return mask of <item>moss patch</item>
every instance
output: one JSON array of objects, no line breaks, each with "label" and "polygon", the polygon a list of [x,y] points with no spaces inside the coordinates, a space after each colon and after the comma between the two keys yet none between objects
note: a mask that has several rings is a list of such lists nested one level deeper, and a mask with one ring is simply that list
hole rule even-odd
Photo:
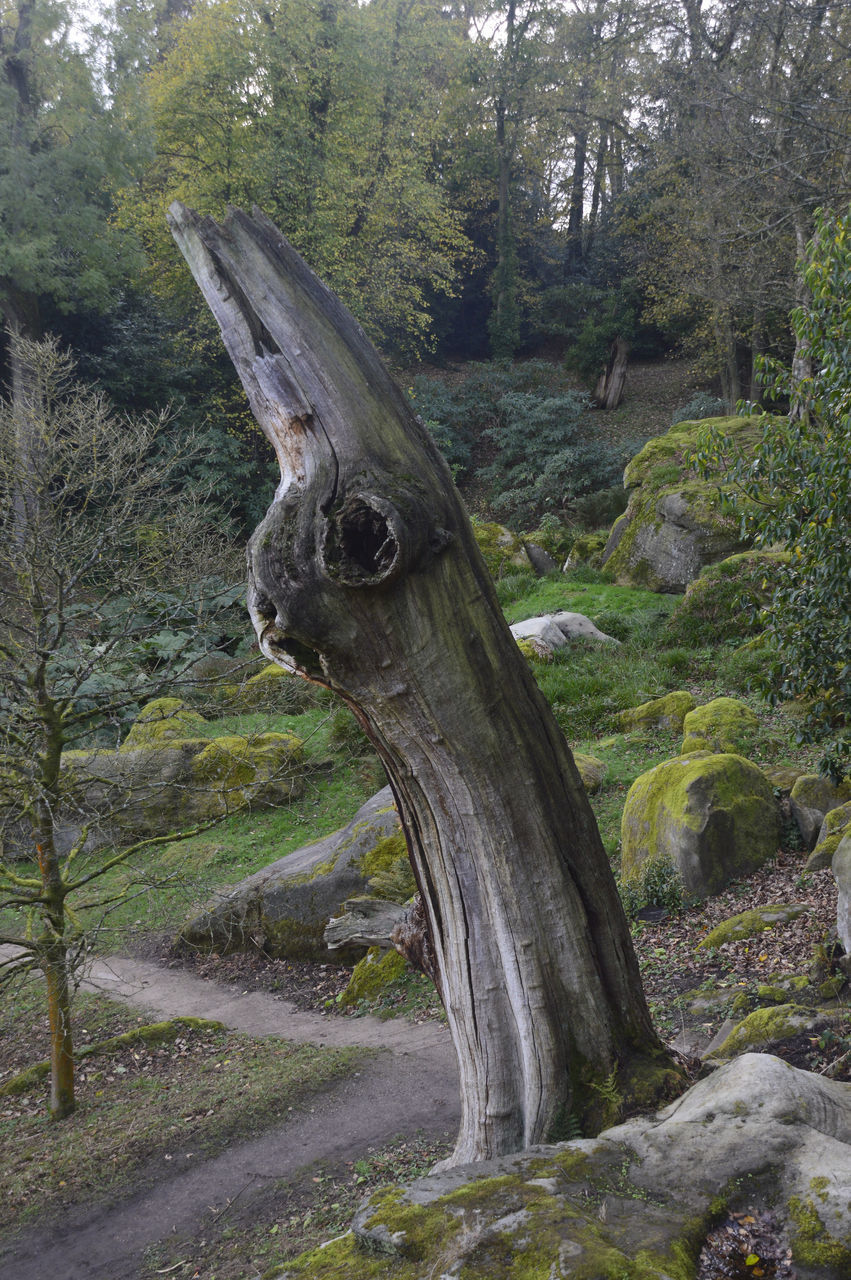
[{"label": "moss patch", "polygon": [[752,909],[731,917],[715,926],[698,945],[698,949],[716,948],[728,943],[752,937],[780,925],[788,923],[807,911],[808,907],[804,904],[772,904],[771,906]]},{"label": "moss patch", "polygon": [[745,754],[755,733],[759,727],[759,721],[756,715],[744,702],[728,697],[720,697],[689,712],[685,717],[683,725],[684,736],[681,750],[682,754],[705,750],[715,753]]},{"label": "moss patch", "polygon": [[[791,1197],[787,1210],[795,1229],[792,1241],[793,1258],[801,1265],[833,1268],[833,1273],[836,1277],[851,1276],[851,1251],[829,1234],[812,1198],[808,1197],[804,1200],[798,1197]],[[819,1183],[821,1179],[813,1179],[813,1184]]]},{"label": "moss patch", "polygon": [[401,977],[407,966],[404,957],[393,949],[382,955],[380,947],[373,947],[361,961],[355,966],[350,981],[339,997],[339,1002],[343,1007],[355,1004],[362,1000],[372,999],[391,983]]},{"label": "moss patch", "polygon": [[752,1051],[760,1051],[811,1028],[822,1019],[811,1009],[793,1004],[785,1004],[774,1007],[756,1009],[740,1022],[713,1055],[720,1058],[728,1058]]},{"label": "moss patch", "polygon": [[122,752],[174,744],[179,740],[197,736],[199,726],[207,724],[204,717],[186,706],[179,698],[162,697],[151,701],[142,708],[121,747]]}]

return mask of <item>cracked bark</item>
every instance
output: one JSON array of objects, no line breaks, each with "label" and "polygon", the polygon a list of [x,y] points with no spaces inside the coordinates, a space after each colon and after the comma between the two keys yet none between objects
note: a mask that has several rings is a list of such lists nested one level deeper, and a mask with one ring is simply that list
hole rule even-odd
[{"label": "cracked bark", "polygon": [[176,203],[169,213],[173,234],[217,320],[254,412],[277,454],[282,476],[275,498],[249,547],[249,607],[261,649],[272,660],[335,691],[352,707],[382,757],[398,804],[422,901],[422,924],[398,939],[401,949],[422,956],[440,991],[459,1058],[463,1117],[453,1163],[486,1158],[545,1140],[560,1116],[588,1113],[596,1083],[615,1069],[625,1093],[634,1074],[670,1063],[651,1026],[626,923],[596,824],[564,737],[508,630],[448,468],[355,321],[262,215],[231,211],[222,227]]}]

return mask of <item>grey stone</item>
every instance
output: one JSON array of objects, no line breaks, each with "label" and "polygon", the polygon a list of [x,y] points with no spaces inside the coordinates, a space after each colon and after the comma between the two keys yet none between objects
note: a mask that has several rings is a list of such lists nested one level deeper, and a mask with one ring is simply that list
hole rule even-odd
[{"label": "grey stone", "polygon": [[616,639],[600,631],[590,619],[579,613],[561,611],[556,613],[544,615],[513,624],[509,627],[516,640],[529,640],[547,650],[554,651],[562,647],[571,640],[580,639],[603,643],[618,644]]},{"label": "grey stone", "polygon": [[328,957],[328,952],[323,936],[328,919],[339,914],[347,899],[368,893],[367,880],[361,868],[362,859],[379,841],[400,831],[400,824],[389,786],[365,803],[345,827],[278,860],[241,882],[184,925],[179,940],[187,945],[207,951],[227,952],[258,948],[273,956]]},{"label": "grey stone", "polygon": [[832,871],[837,883],[838,896],[837,903],[837,931],[846,953],[851,954],[851,834],[843,837],[834,853],[831,864]]},{"label": "grey stone", "polygon": [[523,546],[529,561],[536,574],[544,576],[560,572],[558,566],[548,552],[534,543],[524,542]]},{"label": "grey stone", "polygon": [[851,798],[851,784],[847,780],[837,786],[827,777],[814,774],[803,774],[795,782],[790,793],[790,807],[798,825],[806,848],[812,850],[816,843],[826,815],[829,811]]},{"label": "grey stone", "polygon": [[[532,1148],[520,1154],[437,1172],[405,1186],[397,1196],[369,1197],[356,1214],[354,1232],[367,1248],[403,1260],[411,1250],[403,1218],[412,1205],[423,1211],[416,1221],[417,1241],[429,1241],[418,1265],[423,1274],[519,1275],[527,1256],[537,1276],[612,1275],[618,1262],[626,1275],[640,1253],[643,1275],[660,1279],[683,1272],[676,1259],[696,1221],[706,1217],[715,1198],[722,1195],[731,1212],[750,1209],[757,1184],[761,1206],[775,1212],[796,1251],[795,1268],[801,1280],[837,1280],[851,1265],[851,1086],[801,1071],[770,1055],[747,1054],[713,1072],[658,1115],[638,1117],[589,1139]],[[813,1238],[800,1237],[801,1216],[789,1211],[790,1200],[806,1208],[806,1234],[817,1221],[819,1249],[807,1249]],[[388,1275],[396,1274],[388,1256]]]}]

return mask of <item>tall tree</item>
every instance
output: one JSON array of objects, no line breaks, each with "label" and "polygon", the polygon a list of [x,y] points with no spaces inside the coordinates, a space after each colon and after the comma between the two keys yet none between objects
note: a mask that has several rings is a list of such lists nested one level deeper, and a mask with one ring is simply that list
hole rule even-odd
[{"label": "tall tree", "polygon": [[160,274],[168,263],[167,289],[181,287],[161,231],[165,205],[175,193],[211,213],[221,213],[229,203],[261,203],[272,210],[315,268],[327,276],[378,340],[405,351],[422,349],[429,340],[429,297],[451,291],[467,242],[434,171],[434,148],[449,77],[463,40],[459,21],[423,0],[376,0],[361,8],[347,0],[330,0],[319,7],[297,0],[258,4],[251,0],[198,3],[176,36],[174,46],[150,72],[147,81],[156,153],[142,181],[122,194],[124,220],[140,229]]},{"label": "tall tree", "polygon": [[848,74],[849,12],[845,3],[812,4],[797,0],[772,0],[706,7],[697,0],[682,0],[661,36],[668,54],[654,91],[660,118],[648,138],[653,155],[645,170],[647,185],[633,194],[643,206],[634,223],[644,228],[643,269],[658,318],[690,315],[704,347],[713,352],[712,371],[719,373],[728,402],[757,393],[751,360],[784,325],[789,306],[803,301],[802,280],[795,266],[811,233],[814,210],[820,205],[843,206],[851,189],[848,151],[851,134],[851,79]]},{"label": "tall tree", "polygon": [[138,262],[132,239],[109,225],[110,185],[122,171],[125,156],[121,140],[96,92],[92,71],[83,55],[69,41],[69,17],[62,0],[14,0],[6,5],[0,27],[0,311],[7,325],[29,339],[38,338],[42,331],[42,304],[45,299],[61,309],[104,303],[117,285]]},{"label": "tall tree", "polygon": [[175,203],[171,215],[173,231],[217,320],[257,417],[275,447],[282,474],[275,501],[251,542],[250,610],[261,647],[269,658],[339,693],[353,709],[385,763],[404,826],[421,899],[396,944],[436,978],[459,1055],[463,1118],[453,1161],[487,1158],[544,1140],[567,1114],[594,1116],[595,1089],[611,1076],[627,1099],[647,1103],[679,1079],[650,1022],[623,909],[589,804],[564,737],[509,631],[448,468],[352,317],[310,272],[269,221],[233,211],[222,228]]}]

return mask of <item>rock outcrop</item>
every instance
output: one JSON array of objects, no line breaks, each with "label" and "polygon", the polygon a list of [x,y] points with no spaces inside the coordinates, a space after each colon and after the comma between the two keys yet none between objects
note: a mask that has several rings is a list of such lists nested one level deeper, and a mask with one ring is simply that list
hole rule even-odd
[{"label": "rock outcrop", "polygon": [[[739,522],[723,511],[716,483],[697,478],[690,465],[690,456],[696,448],[701,422],[676,423],[665,435],[652,439],[627,466],[623,481],[630,494],[627,510],[613,525],[602,559],[603,566],[622,584],[648,588],[660,592],[683,592],[707,564],[722,560],[745,548],[740,536]],[[759,436],[755,418],[725,418],[707,420],[716,424],[745,448]]]},{"label": "rock outcrop", "polygon": [[327,958],[328,952],[323,935],[328,919],[341,913],[345,900],[367,894],[376,863],[380,861],[381,846],[400,837],[402,831],[389,787],[384,788],[362,806],[346,827],[270,864],[223,895],[182,928],[178,941],[194,948],[222,953],[258,948],[275,957]]},{"label": "rock outcrop", "polygon": [[[62,754],[63,820],[56,825],[56,846],[63,856],[86,834],[87,851],[193,828],[249,806],[257,809],[278,807],[302,796],[306,782],[302,742],[291,734],[269,733],[212,738],[198,735],[205,719],[176,699],[162,698],[145,706],[119,749],[69,750]],[[5,815],[2,832],[4,852],[11,857],[26,850],[27,832],[13,813]]]},{"label": "rock outcrop", "polygon": [[779,836],[779,811],[768,781],[755,765],[736,754],[693,754],[664,762],[637,778],[627,795],[622,822],[622,876],[625,884],[641,885],[651,865],[661,860],[677,868],[686,896],[701,899],[721,891],[731,880],[753,871],[776,853]]},{"label": "rock outcrop", "polygon": [[707,1230],[731,1213],[750,1214],[756,1202],[779,1222],[778,1248],[784,1261],[787,1241],[799,1280],[835,1280],[851,1274],[851,1087],[798,1070],[771,1056],[749,1053],[717,1070],[656,1116],[635,1118],[588,1139],[532,1148],[521,1154],[439,1172],[403,1187],[374,1192],[359,1209],[351,1232],[286,1264],[276,1280],[399,1280],[462,1276],[471,1280],[605,1280],[693,1280]]}]

